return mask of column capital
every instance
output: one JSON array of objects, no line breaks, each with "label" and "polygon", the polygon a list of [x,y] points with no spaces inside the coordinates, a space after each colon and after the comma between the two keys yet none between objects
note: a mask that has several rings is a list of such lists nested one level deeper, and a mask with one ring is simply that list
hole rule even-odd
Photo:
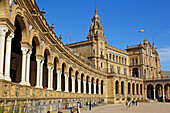
[{"label": "column capital", "polygon": [[62,72],[62,69],[58,68],[55,70]]},{"label": "column capital", "polygon": [[62,71],[58,70],[57,69],[57,73],[61,75],[62,73]]},{"label": "column capital", "polygon": [[68,77],[70,77],[66,74],[63,76]]},{"label": "column capital", "polygon": [[53,68],[51,66],[47,66],[48,70],[49,69]]},{"label": "column capital", "polygon": [[43,59],[41,62],[41,65],[45,64],[44,63]]},{"label": "column capital", "polygon": [[27,53],[28,49],[28,47],[21,47],[22,53],[25,54]]},{"label": "column capital", "polygon": [[13,37],[14,39],[14,33],[12,31],[8,37],[7,36],[7,41],[11,41],[12,39]]},{"label": "column capital", "polygon": [[32,53],[31,49],[27,54],[27,57],[30,57]]},{"label": "column capital", "polygon": [[72,76],[71,79],[75,79],[76,78]]},{"label": "column capital", "polygon": [[9,27],[5,26],[0,25],[0,36],[6,36],[4,35],[8,32],[8,28]]},{"label": "column capital", "polygon": [[41,61],[41,59],[36,59],[36,60],[39,64]]},{"label": "column capital", "polygon": [[54,69],[54,67],[51,67],[51,71],[55,70]]}]

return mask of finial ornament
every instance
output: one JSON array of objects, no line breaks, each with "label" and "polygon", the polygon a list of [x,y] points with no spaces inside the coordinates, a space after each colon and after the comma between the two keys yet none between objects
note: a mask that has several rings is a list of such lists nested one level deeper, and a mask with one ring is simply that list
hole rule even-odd
[{"label": "finial ornament", "polygon": [[54,24],[52,24],[51,28],[53,31],[54,27]]},{"label": "finial ornament", "polygon": [[61,33],[59,38],[61,41],[62,38]]},{"label": "finial ornament", "polygon": [[44,17],[45,12],[46,14],[44,7],[43,10],[42,9],[41,13]]}]

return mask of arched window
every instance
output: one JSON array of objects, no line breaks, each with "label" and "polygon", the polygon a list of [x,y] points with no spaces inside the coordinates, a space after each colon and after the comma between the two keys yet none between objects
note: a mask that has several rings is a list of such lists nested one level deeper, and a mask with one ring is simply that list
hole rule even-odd
[{"label": "arched window", "polygon": [[113,62],[115,59],[115,55],[113,53]]},{"label": "arched window", "polygon": [[121,57],[119,57],[119,63],[121,63]]},{"label": "arched window", "polygon": [[119,92],[119,83],[120,82],[116,81],[115,86],[116,94],[120,93]]},{"label": "arched window", "polygon": [[116,56],[116,62],[118,62],[118,56]]},{"label": "arched window", "polygon": [[131,65],[134,65],[134,58],[132,58],[131,61]]},{"label": "arched window", "polygon": [[124,60],[122,56],[122,65],[124,62]]},{"label": "arched window", "polygon": [[111,60],[111,52],[109,55],[109,60]]},{"label": "arched window", "polygon": [[125,65],[126,63],[126,57],[125,59]]},{"label": "arched window", "polygon": [[136,58],[136,65],[138,65],[138,58]]}]

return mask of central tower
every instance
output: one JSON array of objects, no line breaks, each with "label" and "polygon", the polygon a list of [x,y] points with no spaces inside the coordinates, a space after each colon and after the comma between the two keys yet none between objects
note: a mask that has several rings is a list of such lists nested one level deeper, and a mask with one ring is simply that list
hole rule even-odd
[{"label": "central tower", "polygon": [[106,39],[103,33],[103,27],[100,22],[101,18],[99,16],[97,12],[97,6],[95,6],[95,13],[93,17],[92,18],[92,22],[90,28],[89,33],[87,37],[88,41],[92,42],[91,48],[92,46],[92,52],[91,57],[89,57],[92,62],[93,65],[94,63],[94,67],[99,69],[103,71],[105,70],[106,66],[106,59],[105,61],[106,56],[105,41]]}]

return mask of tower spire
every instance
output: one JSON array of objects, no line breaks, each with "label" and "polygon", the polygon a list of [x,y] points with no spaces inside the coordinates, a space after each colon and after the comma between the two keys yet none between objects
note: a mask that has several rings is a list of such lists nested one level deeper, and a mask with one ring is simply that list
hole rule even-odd
[{"label": "tower spire", "polygon": [[97,4],[95,2],[95,14],[97,14]]}]

